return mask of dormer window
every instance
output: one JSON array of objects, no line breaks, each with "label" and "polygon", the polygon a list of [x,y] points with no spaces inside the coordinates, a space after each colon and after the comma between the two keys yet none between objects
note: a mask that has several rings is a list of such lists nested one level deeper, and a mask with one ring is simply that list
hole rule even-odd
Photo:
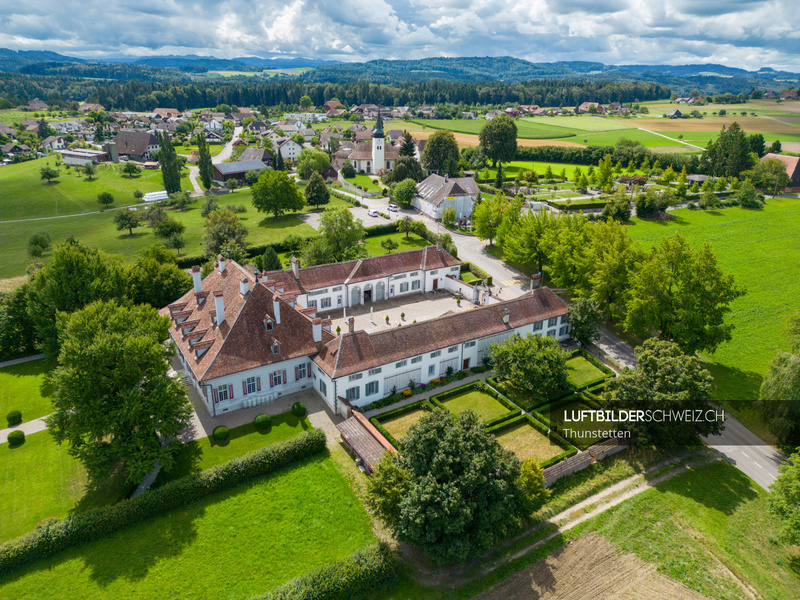
[{"label": "dormer window", "polygon": [[268,316],[268,318],[264,320],[265,329],[269,332],[274,330],[274,321],[270,318]]},{"label": "dormer window", "polygon": [[280,353],[280,344],[276,342],[277,343],[274,343],[272,347],[272,351],[273,355],[279,355]]}]

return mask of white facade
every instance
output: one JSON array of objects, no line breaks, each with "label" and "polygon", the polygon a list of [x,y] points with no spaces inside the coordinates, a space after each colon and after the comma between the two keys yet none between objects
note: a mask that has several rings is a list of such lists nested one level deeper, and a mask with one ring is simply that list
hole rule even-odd
[{"label": "white facade", "polygon": [[411,202],[413,206],[432,218],[437,220],[442,218],[442,214],[446,208],[452,206],[455,210],[457,219],[464,217],[471,218],[477,196],[469,195],[460,195],[456,196],[450,196],[437,203],[429,202],[418,196],[414,197]]},{"label": "white facade", "polygon": [[386,168],[385,153],[385,137],[372,137],[372,160],[375,173]]},{"label": "white facade", "polygon": [[289,159],[290,160],[296,161],[302,148],[298,143],[293,140],[289,139],[282,143],[279,147],[279,151],[283,159],[285,160]]}]

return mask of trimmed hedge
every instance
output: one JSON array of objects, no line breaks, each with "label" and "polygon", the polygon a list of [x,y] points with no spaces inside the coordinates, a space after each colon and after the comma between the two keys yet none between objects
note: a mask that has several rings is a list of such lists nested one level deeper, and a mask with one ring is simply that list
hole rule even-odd
[{"label": "trimmed hedge", "polygon": [[434,410],[434,405],[427,400],[420,400],[410,404],[394,409],[370,418],[370,421],[376,428],[396,449],[400,449],[399,442],[382,426],[381,421],[396,417],[401,415],[421,408],[431,412]]},{"label": "trimmed hedge", "polygon": [[263,413],[261,413],[255,416],[253,423],[257,430],[262,430],[267,429],[271,427],[271,417]]},{"label": "trimmed hedge", "polygon": [[16,430],[9,433],[7,437],[7,440],[10,447],[16,447],[22,445],[25,441],[25,433],[20,430]]},{"label": "trimmed hedge", "polygon": [[307,412],[306,408],[304,404],[300,402],[296,402],[292,405],[291,410],[292,414],[297,417],[301,417],[305,416]]},{"label": "trimmed hedge", "polygon": [[563,437],[551,428],[547,427],[530,414],[525,414],[486,429],[488,433],[496,434],[507,428],[515,426],[524,421],[534,428],[538,432],[544,436],[564,450],[561,454],[555,456],[541,463],[540,465],[542,469],[549,467],[571,456],[577,454],[578,450]]},{"label": "trimmed hedge", "polygon": [[326,436],[322,430],[316,429],[304,432],[289,440],[270,445],[197,474],[188,475],[132,499],[124,500],[116,504],[95,508],[79,515],[70,515],[63,520],[50,522],[17,539],[4,543],[0,548],[0,573],[9,573],[31,562],[51,556],[68,548],[106,537],[126,527],[145,521],[174,509],[272,472],[295,462],[323,452],[326,447]]},{"label": "trimmed hedge", "polygon": [[17,410],[13,410],[8,413],[6,417],[8,425],[8,427],[12,427],[21,424],[23,420],[21,412]]},{"label": "trimmed hedge", "polygon": [[546,200],[545,202],[550,206],[560,210],[579,210],[596,209],[601,210],[605,207],[607,203],[584,201],[574,201],[567,205],[566,201],[558,201]]},{"label": "trimmed hedge", "polygon": [[[467,262],[463,264],[465,265],[467,271],[471,273],[482,281],[483,279],[487,279],[487,285],[491,286],[493,281],[492,276],[487,273],[480,268],[472,262]],[[465,269],[462,267],[462,271]]]},{"label": "trimmed hedge", "polygon": [[481,392],[485,393],[496,400],[502,405],[509,410],[509,412],[486,422],[487,428],[519,415],[523,412],[508,399],[492,387],[481,382],[473,382],[466,385],[460,386],[431,397],[430,400],[432,404],[442,409],[447,410],[443,403],[449,398],[474,389]]},{"label": "trimmed hedge", "polygon": [[218,426],[213,430],[212,435],[213,439],[219,442],[222,442],[228,440],[230,436],[230,433],[228,428],[224,426]]},{"label": "trimmed hedge", "polygon": [[290,581],[252,600],[349,600],[367,592],[373,591],[396,576],[397,572],[396,560],[389,546],[384,541],[377,544],[356,550],[351,556],[344,560],[336,561]]}]

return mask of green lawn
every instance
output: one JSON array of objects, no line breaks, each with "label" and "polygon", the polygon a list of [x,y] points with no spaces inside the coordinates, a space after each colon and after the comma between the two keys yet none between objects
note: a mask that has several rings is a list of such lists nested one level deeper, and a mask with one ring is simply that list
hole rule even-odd
[{"label": "green lawn", "polygon": [[515,453],[520,460],[525,460],[533,457],[537,462],[541,463],[564,452],[563,448],[552,442],[544,435],[539,432],[524,419],[519,422],[494,432],[495,436],[504,448]]},{"label": "green lawn", "polygon": [[[198,150],[198,145],[181,145],[179,144],[174,146],[177,153],[189,156],[193,151]],[[220,143],[209,143],[208,146],[210,153],[211,157],[217,156],[221,152],[225,145]]]},{"label": "green lawn", "polygon": [[[164,189],[160,170],[143,170],[140,176],[132,178],[123,177],[120,172],[121,164],[103,164],[98,166],[96,175],[91,182],[73,167],[68,170],[63,165],[60,170],[61,176],[48,185],[40,179],[40,168],[45,165],[55,166],[53,156],[0,167],[0,187],[3,191],[3,201],[0,205],[0,221],[69,215],[100,210],[104,207],[97,202],[97,194],[107,191],[114,195],[114,207],[138,203],[132,193],[138,189],[144,193]],[[184,189],[191,189],[191,185],[185,176],[183,183]]]},{"label": "green lawn", "polygon": [[605,377],[604,373],[594,365],[582,356],[576,356],[567,360],[568,374],[568,381],[579,388],[599,379]]},{"label": "green lawn", "polygon": [[110,480],[107,485],[100,488],[87,489],[87,477],[83,466],[68,454],[66,445],[57,445],[47,430],[27,436],[23,445],[12,449],[7,443],[0,446],[0,542],[20,536],[29,531],[39,522],[50,517],[64,518],[70,511],[79,511],[96,506],[117,501],[130,490],[129,486],[118,480]]},{"label": "green lawn", "polygon": [[23,420],[30,421],[47,415],[52,412],[50,397],[51,391],[45,383],[45,376],[54,366],[46,360],[41,359],[7,367],[0,369],[0,428],[6,428],[5,417],[10,410],[18,410],[22,412]]},{"label": "green lawn", "polygon": [[[552,409],[550,404],[537,408],[536,412],[548,418],[553,425],[558,427],[560,433],[580,449],[584,450],[590,446],[605,439],[600,433],[614,428],[612,424],[592,421],[589,419],[571,420],[578,417],[578,411],[589,411],[594,410],[573,395],[576,400],[568,404]],[[574,431],[576,435],[571,435],[566,430]]]},{"label": "green lawn", "polygon": [[365,174],[357,174],[354,178],[344,179],[349,183],[353,185],[359,185],[367,192],[381,192],[382,190],[375,182],[375,181]]},{"label": "green lawn", "polygon": [[727,321],[735,326],[732,342],[721,344],[715,354],[704,356],[714,378],[714,396],[756,433],[769,441],[773,439],[752,409],[751,402],[757,399],[762,377],[778,349],[788,349],[788,342],[784,334],[788,316],[798,308],[797,298],[800,294],[800,261],[797,256],[800,245],[800,199],[769,200],[763,211],[748,210],[735,207],[711,211],[692,211],[685,209],[672,212],[675,221],[653,222],[634,220],[628,229],[630,236],[649,247],[665,237],[680,233],[695,247],[705,241],[710,242],[723,272],[734,276],[736,285],[747,287],[747,294],[733,302]]},{"label": "green lawn", "polygon": [[441,401],[444,407],[453,414],[457,415],[463,411],[468,409],[473,411],[478,417],[485,421],[491,420],[508,413],[509,409],[504,406],[489,394],[472,389],[452,396],[449,396]]},{"label": "green lawn", "polygon": [[416,409],[397,416],[382,420],[378,417],[380,423],[395,439],[399,441],[408,433],[409,429],[421,419],[428,411],[422,408]]},{"label": "green lawn", "polygon": [[154,485],[156,487],[164,484],[171,480],[204,470],[273,443],[284,441],[312,428],[306,417],[299,418],[288,412],[271,417],[272,427],[264,431],[257,430],[252,422],[230,430],[230,439],[222,444],[209,437],[183,444],[172,469],[160,473]]},{"label": "green lawn", "polygon": [[[32,234],[41,231],[47,231],[55,243],[63,242],[69,236],[110,253],[122,254],[127,260],[135,260],[138,251],[158,241],[147,226],[136,229],[131,237],[127,231],[118,232],[113,222],[113,211],[106,211],[102,213],[19,223],[0,223],[0,238],[3,242],[0,246],[0,279],[24,275],[28,262],[27,241]],[[316,235],[316,231],[293,215],[285,215],[276,220],[273,216],[258,212],[252,207],[250,190],[240,190],[217,199],[221,207],[236,204],[244,205],[248,211],[238,215],[248,229],[247,244],[274,244],[292,233],[302,236]],[[170,211],[171,216],[186,225],[185,238],[186,246],[181,252],[185,255],[203,255],[202,238],[205,232],[203,219],[200,215],[201,198],[184,212]],[[46,264],[52,252],[48,250],[41,259]]]},{"label": "green lawn", "polygon": [[723,565],[756,590],[762,598],[794,600],[800,588],[800,553],[797,546],[787,546],[777,541],[777,522],[768,509],[768,495],[728,462],[720,461],[710,465],[701,467],[662,483],[652,489],[589,521],[582,531],[597,531],[618,546],[621,551],[634,553],[646,561],[657,565],[659,571],[712,598],[727,599],[747,598],[742,589],[724,572]]},{"label": "green lawn", "polygon": [[523,117],[516,122],[545,124],[590,132],[595,132],[621,130],[629,129],[637,127],[635,120],[612,117],[607,117],[587,115],[579,115],[575,116],[533,117]]},{"label": "green lawn", "polygon": [[[79,116],[71,117],[67,114],[59,115],[57,112],[53,113],[48,113],[45,111],[24,111],[13,108],[9,109],[0,110],[0,122],[4,123],[10,126],[14,126],[18,123],[27,118],[35,119],[39,120],[43,118],[48,122],[57,121],[63,121],[72,118],[81,119],[86,116],[82,114]],[[38,113],[39,117],[33,115]]]},{"label": "green lawn", "polygon": [[0,579],[0,598],[52,599],[72,599],[136,598],[142,600],[213,598],[246,599],[334,560],[345,558],[356,549],[374,542],[370,518],[330,457],[323,456],[309,459],[272,474],[204,499],[119,532],[107,538],[69,550]]}]

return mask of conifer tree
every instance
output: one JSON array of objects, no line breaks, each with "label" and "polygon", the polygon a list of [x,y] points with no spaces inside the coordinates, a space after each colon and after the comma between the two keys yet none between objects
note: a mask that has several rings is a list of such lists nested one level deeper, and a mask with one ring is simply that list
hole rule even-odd
[{"label": "conifer tree", "polygon": [[162,132],[160,136],[160,140],[159,161],[161,166],[163,183],[166,191],[171,194],[181,191],[180,172],[180,168],[176,153],[167,132]]},{"label": "conifer tree", "polygon": [[207,142],[204,134],[200,134],[197,141],[199,157],[198,162],[199,171],[202,184],[207,190],[211,188],[213,176],[213,169],[211,157]]}]

